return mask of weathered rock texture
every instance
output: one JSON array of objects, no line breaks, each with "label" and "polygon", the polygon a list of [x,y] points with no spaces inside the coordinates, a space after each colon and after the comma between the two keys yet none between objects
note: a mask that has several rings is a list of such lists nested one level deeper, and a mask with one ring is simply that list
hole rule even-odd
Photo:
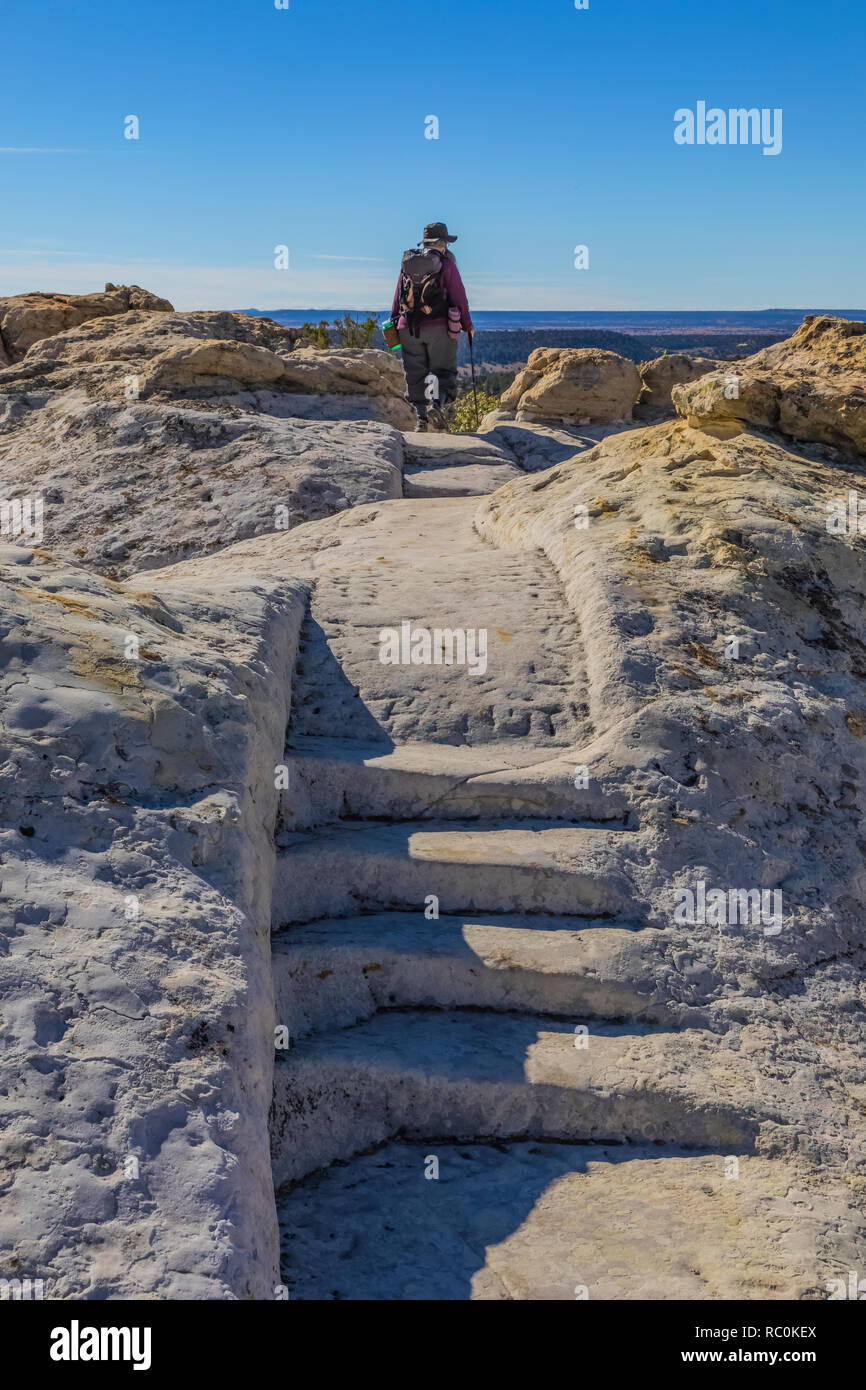
[{"label": "weathered rock texture", "polygon": [[0,299],[0,363],[16,362],[23,358],[31,346],[40,340],[100,317],[124,314],[130,310],[154,312],[172,312],[173,308],[169,301],[137,286],[116,286],[108,283],[104,292],[87,295],[35,292]]},{"label": "weathered rock texture", "polygon": [[0,848],[2,1024],[0,1107],[0,1278],[42,1278],[45,1298],[268,1298],[277,1282],[276,1226],[265,1136],[274,1046],[268,940],[275,792],[272,751],[282,744],[304,590],[294,582],[264,586],[241,569],[201,574],[200,585],[125,588],[20,547],[0,550],[2,723]]},{"label": "weathered rock texture", "polygon": [[629,419],[640,388],[640,377],[635,364],[615,353],[598,349],[537,349],[530,354],[526,367],[502,396],[502,408],[518,413],[518,418],[593,423]]},{"label": "weathered rock texture", "polygon": [[767,348],[739,363],[734,369],[739,377],[736,395],[727,384],[728,371],[713,373],[690,384],[674,387],[672,394],[678,413],[694,424],[725,424],[737,421],[758,430],[774,430],[799,440],[823,442],[850,452],[866,453],[866,323],[823,316],[807,316],[794,336]]},{"label": "weathered rock texture", "polygon": [[[39,370],[52,372],[53,384],[72,379],[62,364],[76,364],[75,380],[86,381],[100,398],[122,395],[128,399],[133,391],[143,398],[197,399],[225,408],[237,406],[279,414],[305,414],[308,401],[323,401],[320,418],[367,418],[383,420],[400,428],[410,426],[415,416],[404,397],[405,383],[401,365],[386,351],[370,350],[295,348],[301,332],[267,319],[225,312],[198,312],[160,316],[130,312],[118,318],[90,323],[39,341],[27,352],[27,365],[40,363]],[[82,371],[82,364],[99,364],[102,370]]]},{"label": "weathered rock texture", "polygon": [[736,370],[730,362],[690,355],[686,353],[666,353],[661,356],[641,364],[640,373],[642,388],[639,399],[641,405],[651,410],[673,414],[674,410],[671,393],[674,386],[688,383],[713,371],[731,373]]},{"label": "weathered rock texture", "polygon": [[218,311],[179,313],[171,312],[159,316],[133,310],[118,317],[91,321],[78,327],[48,335],[29,348],[28,362],[51,362],[80,364],[109,363],[142,366],[144,377],[149,363],[156,358],[195,347],[201,340],[220,341],[228,351],[234,345],[246,344],[270,350],[274,354],[286,355],[292,352],[298,337],[298,332],[269,319]]},{"label": "weathered rock texture", "polygon": [[[542,547],[557,569],[582,632],[590,626],[589,711],[601,750],[617,747],[632,793],[643,778],[630,747],[660,776],[641,824],[661,816],[669,851],[683,865],[703,864],[708,878],[733,872],[725,857],[735,852],[741,879],[786,888],[786,928],[777,935],[737,933],[725,941],[725,966],[766,983],[795,962],[833,956],[861,941],[864,876],[858,844],[859,816],[866,811],[863,738],[864,666],[860,614],[866,544],[861,536],[828,532],[827,519],[857,478],[842,466],[744,432],[727,440],[676,422],[609,437],[592,450],[536,479],[512,483],[481,503],[477,523],[482,536],[495,543]],[[691,925],[689,951],[698,951],[702,930]],[[821,827],[818,841],[804,833],[804,823]],[[737,638],[737,656],[729,655],[730,638]]]},{"label": "weathered rock texture", "polygon": [[[582,1285],[592,1298],[819,1298],[866,1263],[866,1019],[863,982],[866,963],[866,544],[856,510],[864,464],[832,447],[761,434],[734,420],[697,427],[682,419],[603,436],[497,417],[480,440],[412,442],[407,497],[390,496],[115,583],[37,551],[7,549],[0,657],[5,685],[0,866],[6,916],[0,1126],[5,1138],[3,1274],[44,1278],[53,1296],[273,1297],[279,1276],[293,1297],[570,1299]],[[178,414],[246,430],[249,414],[158,401],[135,401],[159,454]],[[29,428],[54,404],[38,373],[76,369],[33,359],[9,411]],[[120,409],[92,394],[112,360],[83,363],[82,410]],[[506,468],[511,480],[481,501],[452,493]],[[382,662],[383,634],[407,624],[408,657]],[[333,452],[384,424],[338,422]],[[274,1187],[282,1185],[282,1273],[277,1277]],[[278,355],[268,343],[229,338],[232,352]],[[213,441],[204,435],[195,462],[209,487]],[[424,634],[440,629],[442,661],[425,658]],[[467,659],[469,633],[485,633],[483,664]],[[179,345],[210,356],[214,336],[205,332]]]},{"label": "weathered rock texture", "polygon": [[44,502],[44,544],[53,551],[116,576],[218,549],[247,534],[274,535],[305,520],[325,516],[358,503],[401,495],[401,440],[394,430],[372,422],[308,421],[243,411],[224,413],[190,406],[94,400],[75,386],[47,397],[25,391],[4,402],[0,383],[0,478],[6,496],[42,495]]},{"label": "weathered rock texture", "polygon": [[363,502],[401,496],[402,436],[385,421],[406,425],[412,418],[399,365],[385,351],[294,351],[297,334],[268,320],[229,313],[155,313],[133,310],[99,318],[33,344],[22,362],[0,370],[0,497],[44,499],[44,541],[56,552],[117,577],[135,568],[153,567],[217,549],[247,535],[271,533]]},{"label": "weathered rock texture", "polygon": [[[827,1297],[814,1272],[827,1267],[827,1231],[834,1231],[834,1250],[849,1253],[854,1268],[863,1239],[850,1212],[851,1190],[844,1182],[815,1175],[809,1181],[787,1164],[751,1157],[739,1180],[725,1180],[716,1155],[689,1156],[662,1147],[571,1145],[538,1141],[494,1146],[396,1143],[315,1175],[281,1201],[284,1264],[294,1298],[302,1300],[546,1300],[771,1300],[780,1297],[780,1270],[791,1298]],[[438,1182],[424,1181],[422,1160],[431,1151],[440,1163]],[[388,1220],[359,1219],[360,1212],[376,1213],[387,1200]]]},{"label": "weathered rock texture", "polygon": [[[818,1298],[866,1258],[863,977],[866,954],[862,820],[866,806],[866,699],[862,607],[866,567],[864,540],[828,533],[826,519],[853,476],[819,449],[797,452],[744,431],[731,440],[677,422],[620,434],[538,476],[510,483],[480,504],[474,521],[483,543],[474,562],[462,502],[393,503],[301,529],[282,543],[315,587],[297,675],[274,909],[277,1012],[296,1044],[277,1064],[272,1128],[275,1180],[295,1183],[280,1200],[284,1278],[296,1297],[389,1297],[572,1298],[579,1282],[596,1298]],[[419,624],[487,625],[492,639],[484,683],[452,668],[377,668],[375,633],[405,612]],[[678,892],[780,892],[779,918],[677,916]],[[446,1210],[420,1186],[431,1153],[451,1194]],[[407,1233],[416,1221],[445,1255],[428,1262]],[[622,1145],[612,1152],[543,1148],[548,1139]],[[571,614],[571,639],[550,624],[549,603]],[[524,671],[525,708],[516,707],[513,671]],[[447,560],[447,591],[435,589],[436,559]],[[641,1238],[654,1244],[652,1269],[636,1253]],[[575,1049],[574,1022],[585,1020],[587,1048]],[[427,894],[436,894],[439,918],[426,920]],[[352,1157],[399,1136],[373,1158]]]}]

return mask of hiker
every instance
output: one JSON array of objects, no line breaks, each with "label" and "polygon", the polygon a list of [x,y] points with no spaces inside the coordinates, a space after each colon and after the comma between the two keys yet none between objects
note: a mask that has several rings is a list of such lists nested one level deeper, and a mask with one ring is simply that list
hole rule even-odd
[{"label": "hiker", "polygon": [[[443,408],[457,396],[457,342],[461,329],[473,337],[474,332],[465,290],[453,255],[448,248],[458,237],[449,235],[446,223],[436,222],[425,226],[421,245],[404,253],[392,308],[392,316],[399,336],[409,399],[416,412],[416,431],[427,431],[429,417],[438,428],[446,428]],[[430,373],[437,378],[439,400],[430,403],[425,393],[425,380]]]}]

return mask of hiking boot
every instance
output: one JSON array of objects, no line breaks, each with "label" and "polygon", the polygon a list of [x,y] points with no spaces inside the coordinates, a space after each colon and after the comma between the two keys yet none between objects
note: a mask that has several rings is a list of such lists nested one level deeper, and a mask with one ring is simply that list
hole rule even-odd
[{"label": "hiking boot", "polygon": [[425,418],[417,418],[414,432],[428,432],[428,420]]},{"label": "hiking boot", "polygon": [[448,423],[444,412],[441,406],[437,405],[432,405],[428,412],[430,421],[433,425],[435,430],[442,432],[448,432]]}]

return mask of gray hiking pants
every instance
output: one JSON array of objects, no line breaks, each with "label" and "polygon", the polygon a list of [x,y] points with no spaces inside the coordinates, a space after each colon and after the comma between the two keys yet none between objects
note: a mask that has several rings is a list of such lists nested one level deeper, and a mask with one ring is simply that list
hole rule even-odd
[{"label": "gray hiking pants", "polygon": [[431,373],[438,378],[438,404],[445,405],[457,395],[457,340],[450,337],[445,322],[421,323],[417,339],[407,329],[400,330],[399,336],[409,399],[420,417],[426,417],[428,403],[425,393],[425,378]]}]

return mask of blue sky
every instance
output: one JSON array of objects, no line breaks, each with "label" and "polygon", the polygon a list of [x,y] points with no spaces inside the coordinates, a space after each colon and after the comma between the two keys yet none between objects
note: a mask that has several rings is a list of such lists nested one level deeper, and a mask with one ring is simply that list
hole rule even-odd
[{"label": "blue sky", "polygon": [[[172,299],[178,307],[388,307],[401,251],[416,241],[425,222],[443,218],[461,237],[455,248],[473,303],[483,309],[858,307],[866,302],[866,81],[866,8],[849,0],[591,0],[583,11],[570,0],[443,0],[436,5],[380,0],[290,0],[286,11],[269,0],[88,0],[86,5],[27,0],[3,13],[4,72],[0,102],[0,295],[36,288],[86,292],[108,280],[138,282]],[[710,106],[783,109],[783,148],[774,158],[755,146],[677,146],[673,112],[703,100]],[[289,246],[289,270],[274,269],[276,245]],[[140,139],[123,138],[127,115],[139,116]],[[589,247],[589,270],[573,268],[577,244]],[[425,117],[439,118],[439,140],[425,139]]]}]

